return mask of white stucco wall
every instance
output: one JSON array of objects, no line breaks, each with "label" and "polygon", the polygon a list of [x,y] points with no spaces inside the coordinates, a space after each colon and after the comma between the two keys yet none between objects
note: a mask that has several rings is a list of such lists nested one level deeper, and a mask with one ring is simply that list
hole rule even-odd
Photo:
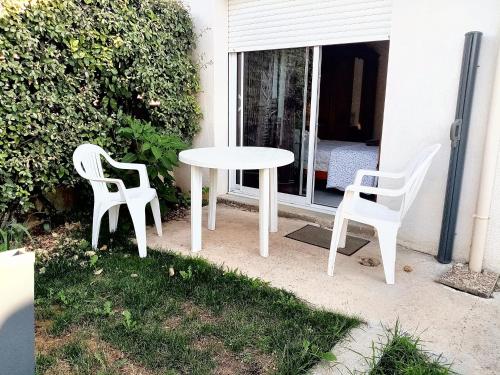
[{"label": "white stucco wall", "polygon": [[449,128],[454,118],[464,39],[464,34],[469,31],[482,31],[483,35],[471,122],[455,243],[454,258],[460,260],[468,259],[472,227],[472,217],[475,208],[483,145],[490,100],[491,89],[499,37],[500,15],[500,0],[483,0],[479,2],[464,0],[417,1],[393,0],[393,13],[384,123],[381,151],[381,170],[399,170],[422,146],[437,142],[443,145],[432,166],[420,193],[408,214],[400,231],[399,241],[416,249],[435,254],[438,247],[450,151]]},{"label": "white stucco wall", "polygon": [[[204,118],[200,122],[201,130],[194,140],[193,147],[228,146],[228,140],[228,56],[227,41],[228,37],[227,30],[227,0],[182,0],[189,10],[194,24],[195,30],[198,35],[197,47],[194,53],[194,58],[200,65],[201,91],[198,98]],[[176,182],[185,192],[190,190],[190,176],[188,167],[183,165],[175,171]],[[228,178],[227,173],[219,173],[218,193],[225,193],[228,189]],[[208,185],[208,174],[205,170],[204,177],[204,185]]]}]

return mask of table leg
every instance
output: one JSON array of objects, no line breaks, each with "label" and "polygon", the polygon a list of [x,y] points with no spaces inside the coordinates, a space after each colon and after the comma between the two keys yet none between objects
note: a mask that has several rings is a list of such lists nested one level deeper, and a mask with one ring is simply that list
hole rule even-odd
[{"label": "table leg", "polygon": [[196,252],[201,250],[202,244],[202,171],[200,167],[195,166],[191,166],[191,248],[192,252]]},{"label": "table leg", "polygon": [[209,230],[215,230],[216,216],[217,192],[217,188],[218,170],[213,167],[210,171],[210,175],[209,198],[209,204],[208,227]]},{"label": "table leg", "polygon": [[278,191],[277,168],[272,168],[270,171],[270,232],[278,232],[278,199],[277,195]]},{"label": "table leg", "polygon": [[260,246],[260,255],[264,257],[268,256],[269,225],[269,200],[270,196],[269,181],[269,169],[259,169],[259,191],[260,195],[259,200],[259,224]]}]

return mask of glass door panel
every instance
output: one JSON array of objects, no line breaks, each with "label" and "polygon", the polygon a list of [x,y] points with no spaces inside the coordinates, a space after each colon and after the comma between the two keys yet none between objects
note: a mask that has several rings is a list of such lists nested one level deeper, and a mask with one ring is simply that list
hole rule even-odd
[{"label": "glass door panel", "polygon": [[[307,183],[307,153],[313,52],[311,48],[289,49],[247,52],[240,55],[238,61],[238,72],[241,78],[238,82],[239,102],[238,129],[237,144],[247,146],[273,147],[288,150],[294,153],[295,157],[294,163],[278,169],[278,192],[294,195],[305,196]],[[258,188],[258,171],[243,171],[241,184],[246,187]],[[239,172],[237,176],[237,183],[240,177]]]}]

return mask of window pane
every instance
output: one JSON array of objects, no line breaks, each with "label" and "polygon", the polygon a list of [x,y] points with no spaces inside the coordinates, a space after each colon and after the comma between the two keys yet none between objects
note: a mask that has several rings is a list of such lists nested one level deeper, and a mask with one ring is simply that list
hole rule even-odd
[{"label": "window pane", "polygon": [[[279,188],[280,192],[292,194],[305,194],[306,162],[301,163],[301,159],[306,150],[303,145],[307,142],[307,132],[302,131],[308,126],[308,120],[312,62],[312,51],[308,48],[299,48],[267,51],[247,52],[243,54],[243,123],[241,127],[243,132],[243,146],[275,147],[288,150],[294,153],[296,159],[293,164],[279,168],[278,174]],[[243,176],[243,185],[258,188],[258,171],[244,171]]]}]

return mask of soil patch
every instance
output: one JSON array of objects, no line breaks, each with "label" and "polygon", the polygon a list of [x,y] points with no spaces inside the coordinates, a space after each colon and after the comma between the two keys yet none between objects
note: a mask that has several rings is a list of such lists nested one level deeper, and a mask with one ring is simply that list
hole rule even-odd
[{"label": "soil patch", "polygon": [[246,350],[241,353],[236,353],[227,349],[224,345],[222,341],[214,337],[202,337],[194,343],[194,348],[198,350],[209,351],[213,352],[213,357],[217,365],[214,374],[219,375],[231,375],[235,374],[248,375],[258,375],[274,373],[276,369],[275,358],[271,355],[260,352],[256,350]]}]

